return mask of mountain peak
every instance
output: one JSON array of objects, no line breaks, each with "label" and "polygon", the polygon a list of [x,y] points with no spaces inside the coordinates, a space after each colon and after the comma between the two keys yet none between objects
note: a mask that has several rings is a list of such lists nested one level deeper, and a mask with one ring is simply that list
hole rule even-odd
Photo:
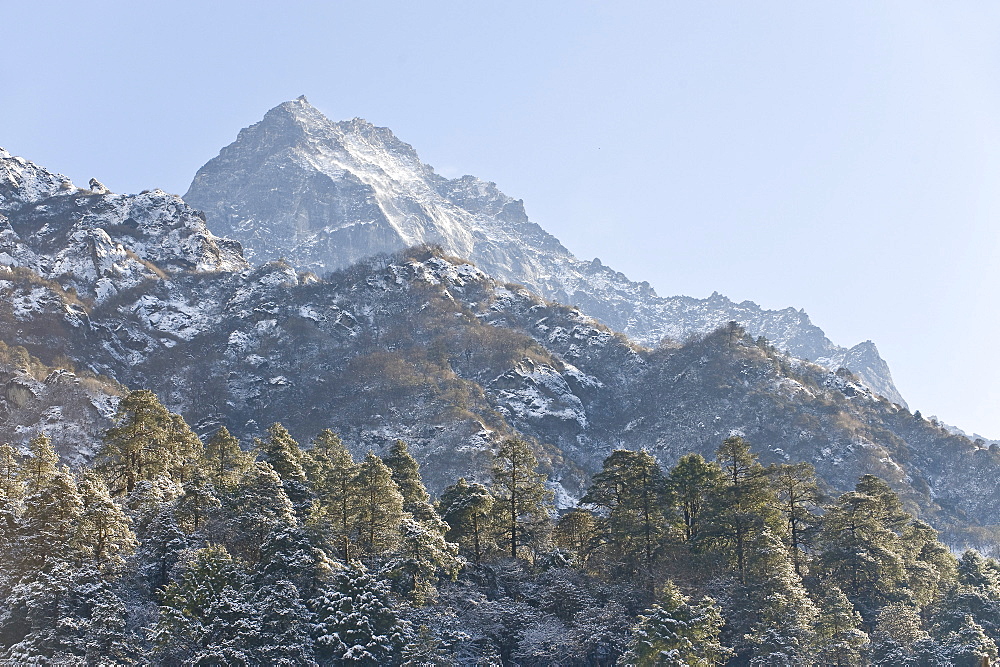
[{"label": "mountain peak", "polygon": [[304,95],[297,98],[281,103],[268,111],[260,122],[246,129],[253,129],[263,124],[266,127],[292,125],[308,129],[333,125],[328,118],[308,102]]},{"label": "mountain peak", "polygon": [[[388,128],[379,127],[362,118],[333,122],[301,98],[280,104],[267,112],[261,121],[241,131],[236,140],[200,170],[184,198],[207,213],[213,226],[223,234],[243,237],[249,256],[259,262],[282,256],[294,257],[301,268],[323,272],[341,268],[370,255],[427,243],[440,245],[452,255],[470,257],[473,244],[472,218],[476,215],[461,208],[444,193],[446,181],[421,162],[413,147],[398,139]],[[237,199],[220,208],[217,204],[222,198]],[[502,195],[487,198],[498,201],[510,199]],[[514,207],[507,213],[515,218]]]},{"label": "mountain peak", "polygon": [[[683,340],[693,334],[703,335],[732,320],[742,322],[755,337],[763,335],[779,348],[835,369],[842,364],[848,349],[834,345],[800,310],[767,311],[749,300],[739,304],[716,292],[706,300],[658,297],[647,283],[636,283],[606,265],[576,259],[558,240],[528,218],[522,202],[501,192],[493,183],[471,176],[447,180],[421,161],[415,150],[384,127],[379,127],[362,118],[333,122],[301,98],[272,108],[262,121],[240,132],[237,140],[199,170],[184,199],[203,210],[215,232],[241,241],[249,259],[257,264],[285,256],[298,268],[322,275],[380,253],[391,254],[413,245],[438,245],[449,255],[470,259],[488,274],[505,282],[521,284],[549,299],[577,306],[584,312],[644,344],[654,345],[664,338]],[[848,360],[863,364],[860,373],[876,373],[870,384],[895,400],[899,398],[878,361],[859,350]]]},{"label": "mountain peak", "polygon": [[256,145],[258,153],[262,151],[269,155],[288,149],[294,149],[299,153],[331,152],[339,159],[348,158],[347,154],[366,155],[369,162],[373,152],[385,154],[379,157],[398,157],[422,169],[428,169],[420,161],[413,147],[398,139],[389,128],[377,126],[361,117],[335,122],[309,103],[304,95],[292,100],[284,102],[270,109],[259,122],[241,131],[235,143],[226,148],[223,152],[241,143]]},{"label": "mountain peak", "polygon": [[906,408],[907,404],[893,383],[889,367],[882,358],[875,344],[870,340],[866,340],[850,348],[844,356],[842,364],[862,377],[871,388],[894,403]]}]

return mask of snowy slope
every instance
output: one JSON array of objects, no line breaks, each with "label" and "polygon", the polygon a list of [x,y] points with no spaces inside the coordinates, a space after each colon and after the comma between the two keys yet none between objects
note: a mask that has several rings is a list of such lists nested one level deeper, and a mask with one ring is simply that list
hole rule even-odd
[{"label": "snowy slope", "polygon": [[553,301],[573,304],[611,327],[650,347],[667,338],[682,340],[693,334],[703,335],[730,321],[739,321],[754,336],[763,335],[779,348],[832,369],[845,365],[881,395],[905,406],[886,365],[870,340],[850,349],[832,343],[804,312],[790,308],[778,311],[765,310],[751,302],[736,303],[716,293],[707,299],[659,297],[647,283],[637,283],[595,260],[579,261],[554,237],[528,219],[522,201],[506,196],[492,183],[470,176],[447,180],[421,161],[412,147],[390,133],[361,119],[333,123],[302,97],[271,109],[260,122],[241,131],[236,141],[200,169],[184,199],[204,211],[214,232],[241,240],[249,260],[258,263],[285,257],[296,267],[320,273],[343,268],[363,258],[420,244],[438,244],[449,254],[468,259],[499,280],[522,284]]}]

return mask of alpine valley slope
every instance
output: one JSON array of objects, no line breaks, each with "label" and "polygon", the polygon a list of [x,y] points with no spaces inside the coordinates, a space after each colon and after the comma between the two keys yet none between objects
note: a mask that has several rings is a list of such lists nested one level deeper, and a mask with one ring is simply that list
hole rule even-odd
[{"label": "alpine valley slope", "polygon": [[813,361],[832,370],[846,366],[877,393],[905,407],[887,366],[870,340],[849,349],[833,344],[801,309],[765,310],[750,301],[735,303],[717,293],[708,298],[659,297],[647,282],[636,283],[599,262],[578,260],[558,240],[527,218],[523,203],[500,192],[495,184],[470,176],[447,180],[421,161],[412,147],[396,138],[389,129],[376,127],[361,119],[333,123],[302,97],[271,109],[261,121],[239,132],[238,139],[200,169],[183,199],[206,213],[210,227],[217,233],[241,241],[251,262],[259,263],[284,258],[297,268],[322,273],[347,267],[360,259],[423,244],[438,244],[450,255],[467,258],[499,280],[522,284],[548,299],[577,306],[584,312],[646,346],[654,346],[664,339],[685,340],[692,335],[701,336],[732,320],[743,324],[752,336],[762,336],[797,358]]},{"label": "alpine valley slope", "polygon": [[[563,507],[570,505],[612,448],[649,449],[667,466],[689,450],[711,457],[723,438],[736,431],[751,440],[764,463],[811,461],[831,491],[850,490],[861,473],[887,478],[909,506],[960,543],[992,539],[999,503],[1000,448],[981,446],[874,394],[846,371],[835,372],[784,354],[733,325],[681,344],[644,348],[589,318],[578,309],[547,301],[522,286],[502,283],[469,263],[426,248],[366,260],[320,279],[276,261],[251,269],[241,257],[239,244],[214,237],[196,211],[175,196],[158,191],[118,196],[100,188],[82,189],[31,163],[0,152],[0,323],[0,340],[11,349],[22,346],[41,361],[18,352],[0,356],[1,434],[23,449],[32,433],[48,432],[68,461],[86,461],[118,392],[115,381],[134,388],[150,388],[205,435],[224,424],[245,442],[279,420],[303,443],[328,426],[341,434],[354,453],[381,452],[397,437],[409,442],[434,493],[461,476],[484,479],[492,450],[501,438],[518,432],[533,441]],[[74,365],[113,380],[88,375],[79,384],[54,369]]]}]

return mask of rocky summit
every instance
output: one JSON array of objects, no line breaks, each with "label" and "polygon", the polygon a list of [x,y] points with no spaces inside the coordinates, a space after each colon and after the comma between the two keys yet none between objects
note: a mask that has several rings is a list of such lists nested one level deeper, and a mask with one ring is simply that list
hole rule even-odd
[{"label": "rocky summit", "polygon": [[847,367],[868,387],[900,406],[907,405],[893,383],[889,368],[870,341],[848,348],[835,344],[800,309],[766,310],[749,301],[738,303],[716,293],[704,300],[684,296],[660,297],[647,282],[635,282],[597,260],[578,260],[557,239],[529,219],[523,203],[499,191],[495,184],[470,175],[448,180],[421,161],[414,149],[388,130],[359,119],[334,123],[301,97],[271,109],[261,121],[241,131],[236,140],[200,169],[183,199],[205,212],[212,231],[242,242],[249,261],[258,264],[283,258],[297,269],[321,274],[347,267],[361,259],[424,244],[438,245],[449,255],[469,259],[488,274],[504,282],[519,283],[549,300],[576,305],[584,312],[645,346],[655,346],[665,339],[684,340],[693,335],[703,336],[730,321],[740,322],[753,337],[763,336],[778,348],[832,370]]}]

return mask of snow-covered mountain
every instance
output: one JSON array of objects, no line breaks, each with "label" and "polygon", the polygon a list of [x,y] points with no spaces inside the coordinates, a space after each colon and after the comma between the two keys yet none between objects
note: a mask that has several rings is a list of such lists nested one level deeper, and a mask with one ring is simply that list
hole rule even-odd
[{"label": "snow-covered mountain", "polygon": [[635,282],[599,261],[582,261],[526,216],[523,203],[500,192],[494,184],[468,175],[453,180],[443,177],[421,161],[412,147],[396,138],[389,129],[376,127],[361,119],[333,123],[302,97],[271,109],[261,121],[241,131],[236,140],[200,169],[184,199],[204,211],[214,232],[240,240],[250,261],[258,264],[283,257],[298,268],[320,274],[348,266],[363,258],[422,244],[439,244],[448,254],[467,259],[502,281],[522,284],[548,299],[578,306],[589,315],[645,345],[653,346],[665,338],[676,340],[707,333],[732,320],[741,323],[754,336],[764,336],[779,348],[829,368],[848,367],[868,386],[891,401],[906,405],[893,383],[889,369],[870,340],[849,348],[833,344],[801,309],[765,310],[749,300],[738,304],[717,293],[706,299],[658,296],[647,282]]},{"label": "snow-covered mountain", "polygon": [[572,502],[612,448],[647,449],[669,466],[690,450],[711,457],[723,438],[737,431],[754,443],[763,462],[810,461],[831,490],[850,490],[861,473],[877,474],[892,483],[910,507],[960,541],[982,534],[1000,507],[1000,449],[973,442],[876,395],[845,370],[834,372],[789,356],[734,327],[653,350],[638,346],[572,307],[545,300],[525,288],[502,283],[470,264],[427,248],[369,259],[320,279],[277,261],[250,269],[236,243],[212,236],[198,213],[178,198],[156,191],[139,195],[115,195],[96,185],[80,190],[58,175],[4,153],[0,155],[0,194],[4,249],[0,259],[0,436],[23,448],[32,433],[48,432],[66,461],[83,462],[94,452],[121,387],[150,388],[205,435],[223,424],[246,442],[278,420],[302,443],[331,427],[359,454],[382,451],[397,438],[405,439],[422,465],[424,478],[436,492],[460,476],[485,478],[496,442],[514,432],[531,439],[564,507]]}]

